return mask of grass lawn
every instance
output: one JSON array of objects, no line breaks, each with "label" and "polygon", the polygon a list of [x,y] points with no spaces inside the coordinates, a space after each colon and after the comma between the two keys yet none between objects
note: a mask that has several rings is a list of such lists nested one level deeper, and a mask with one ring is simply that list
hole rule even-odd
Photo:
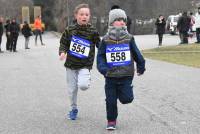
[{"label": "grass lawn", "polygon": [[144,50],[142,52],[145,58],[147,58],[164,61],[173,63],[178,64],[195,67],[200,68],[200,44],[184,44],[186,45],[169,46],[165,47],[161,47],[152,49]]}]

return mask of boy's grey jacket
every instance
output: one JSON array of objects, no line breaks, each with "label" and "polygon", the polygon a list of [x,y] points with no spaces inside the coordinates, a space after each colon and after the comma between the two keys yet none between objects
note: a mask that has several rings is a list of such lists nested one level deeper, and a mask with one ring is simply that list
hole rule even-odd
[{"label": "boy's grey jacket", "polygon": [[[136,45],[133,36],[127,33],[127,34],[124,35],[122,39],[118,40],[113,40],[113,38],[108,34],[104,36],[100,44],[98,49],[97,60],[97,65],[98,71],[106,77],[119,77],[134,76],[134,62],[136,62],[137,69],[137,73],[142,74],[144,73],[145,69],[145,61],[139,50]],[[109,44],[120,44],[118,43],[123,44],[123,43],[131,45],[130,46],[130,50],[132,58],[131,57],[132,61],[131,64],[126,66],[121,66],[109,67],[106,60],[106,46]]]}]

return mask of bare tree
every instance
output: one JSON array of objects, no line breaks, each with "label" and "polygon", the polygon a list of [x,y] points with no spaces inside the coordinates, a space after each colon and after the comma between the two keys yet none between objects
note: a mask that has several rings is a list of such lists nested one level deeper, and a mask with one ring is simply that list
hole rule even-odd
[{"label": "bare tree", "polygon": [[[146,29],[146,33],[151,32],[153,25],[148,25],[144,25],[136,26],[136,20],[140,20],[143,22],[156,18],[159,14],[163,14],[166,17],[172,14],[177,14],[181,12],[186,11],[193,10],[191,4],[193,0],[123,0],[125,1],[120,0],[8,0],[0,0],[0,16],[5,16],[10,18],[12,17],[21,18],[21,6],[28,5],[32,4],[32,1],[36,1],[43,4],[42,5],[44,9],[43,16],[44,20],[47,23],[51,22],[50,28],[56,26],[57,31],[63,31],[66,26],[70,24],[74,18],[73,11],[76,5],[83,3],[87,3],[90,5],[92,16],[92,22],[95,22],[98,29],[103,35],[105,31],[104,29],[108,19],[108,13],[111,6],[115,4],[120,5],[121,8],[125,10],[127,14],[132,20],[132,27],[134,32],[140,33]],[[140,29],[140,31],[135,30],[134,28]]]},{"label": "bare tree", "polygon": [[0,14],[1,12],[0,16],[2,16],[6,19],[16,18],[21,24],[21,14],[22,6],[30,6],[30,8],[33,4],[31,0],[8,0],[10,1],[6,0],[1,0],[0,3]]}]

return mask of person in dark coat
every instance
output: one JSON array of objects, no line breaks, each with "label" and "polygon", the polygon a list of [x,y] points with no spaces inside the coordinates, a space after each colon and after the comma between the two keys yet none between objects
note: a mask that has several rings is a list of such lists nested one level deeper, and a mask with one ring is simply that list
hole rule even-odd
[{"label": "person in dark coat", "polygon": [[158,34],[159,42],[159,46],[161,46],[162,45],[163,35],[165,32],[165,28],[166,22],[164,17],[162,16],[164,15],[159,15],[159,19],[158,17],[155,23],[156,27],[156,33]]},{"label": "person in dark coat", "polygon": [[7,40],[6,45],[6,49],[7,51],[10,50],[11,42],[11,35],[10,31],[11,25],[9,18],[7,21],[6,19],[5,31],[6,29],[6,36]]},{"label": "person in dark coat", "polygon": [[22,28],[22,34],[24,35],[25,39],[25,49],[31,49],[28,47],[30,36],[32,36],[31,28],[30,28],[28,23],[26,22],[28,21],[24,21],[24,24]]},{"label": "person in dark coat", "polygon": [[11,25],[10,29],[11,33],[11,44],[10,51],[17,52],[16,48],[17,44],[18,37],[19,35],[20,27],[18,23],[17,23],[15,19],[13,19]]},{"label": "person in dark coat", "polygon": [[2,38],[3,34],[3,19],[4,18],[0,17],[0,52],[2,52],[1,47]]},{"label": "person in dark coat", "polygon": [[181,40],[181,43],[179,44],[188,44],[188,32],[190,28],[191,19],[190,18],[187,14],[187,12],[183,12],[182,16],[180,17],[177,24],[177,28],[179,31],[180,36]]}]

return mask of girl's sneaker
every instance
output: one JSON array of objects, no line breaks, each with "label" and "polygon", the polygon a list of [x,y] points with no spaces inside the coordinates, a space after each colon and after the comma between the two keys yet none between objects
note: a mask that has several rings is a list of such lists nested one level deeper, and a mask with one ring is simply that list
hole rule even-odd
[{"label": "girl's sneaker", "polygon": [[115,130],[116,128],[116,121],[108,121],[108,123],[106,129],[109,130]]},{"label": "girl's sneaker", "polygon": [[70,112],[69,110],[68,119],[72,120],[76,120],[77,119],[78,109],[72,109]]}]

